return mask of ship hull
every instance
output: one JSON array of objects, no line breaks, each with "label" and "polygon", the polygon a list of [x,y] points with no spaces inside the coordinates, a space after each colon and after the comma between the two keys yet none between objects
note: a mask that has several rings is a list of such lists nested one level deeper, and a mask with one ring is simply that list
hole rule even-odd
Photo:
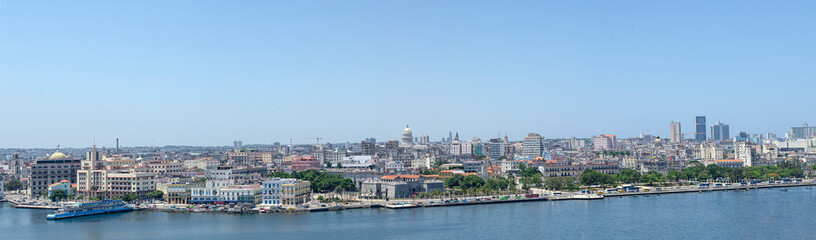
[{"label": "ship hull", "polygon": [[62,219],[79,217],[95,215],[112,213],[121,212],[133,211],[135,209],[132,207],[119,207],[117,208],[109,209],[105,209],[85,211],[72,213],[64,213],[56,214],[54,213],[46,215],[48,220],[57,220]]}]

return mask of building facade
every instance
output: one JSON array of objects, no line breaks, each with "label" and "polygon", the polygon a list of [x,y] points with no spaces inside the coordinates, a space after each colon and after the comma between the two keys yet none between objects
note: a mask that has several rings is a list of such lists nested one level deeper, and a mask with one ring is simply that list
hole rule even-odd
[{"label": "building facade", "polygon": [[310,199],[310,182],[291,178],[276,178],[263,181],[262,184],[263,192],[262,205],[269,206],[296,206],[308,202]]},{"label": "building facade", "polygon": [[523,140],[522,152],[522,156],[531,158],[539,156],[543,153],[545,145],[544,144],[544,139],[541,135],[534,133],[529,133]]},{"label": "building facade", "polygon": [[730,139],[730,132],[729,125],[719,122],[711,126],[711,135],[713,140],[718,141],[726,140]]},{"label": "building facade", "polygon": [[77,183],[77,170],[79,170],[81,166],[81,160],[70,157],[58,151],[57,151],[47,159],[37,160],[31,167],[29,183],[30,193],[33,196],[46,196],[48,191],[48,186],[52,184],[57,183],[63,180],[67,180],[73,183]]},{"label": "building facade", "polygon": [[707,133],[706,132],[706,117],[704,116],[696,116],[695,119],[695,140],[701,142],[706,140]]},{"label": "building facade", "polygon": [[681,123],[679,122],[671,122],[670,125],[670,142],[673,143],[678,143],[678,144],[682,143],[683,137],[681,127]]}]

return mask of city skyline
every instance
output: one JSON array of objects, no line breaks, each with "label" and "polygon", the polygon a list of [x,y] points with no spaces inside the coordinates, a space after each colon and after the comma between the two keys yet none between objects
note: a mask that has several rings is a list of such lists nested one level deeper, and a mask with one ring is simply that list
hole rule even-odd
[{"label": "city skyline", "polygon": [[[810,12],[816,3],[803,1],[784,4],[733,1],[699,4],[675,3],[621,3],[617,2],[549,3],[535,1],[510,3],[472,2],[433,2],[419,3],[371,2],[352,8],[340,2],[300,3],[243,3],[153,2],[125,3],[98,2],[81,4],[61,3],[3,2],[0,15],[0,54],[13,57],[0,58],[0,78],[5,90],[0,96],[0,148],[90,146],[94,141],[123,139],[123,146],[181,145],[220,146],[241,138],[245,143],[310,143],[315,136],[330,142],[357,142],[369,137],[398,140],[401,128],[408,122],[417,136],[427,135],[435,142],[456,130],[463,139],[507,134],[518,141],[533,131],[549,138],[589,137],[607,133],[630,138],[642,133],[669,138],[669,122],[680,121],[687,132],[693,128],[692,116],[707,116],[709,123],[728,122],[733,136],[738,132],[783,134],[805,122],[816,122],[816,113],[801,110],[815,84],[812,56],[816,54],[816,34],[808,24],[816,19]],[[744,104],[724,104],[739,98]]]}]

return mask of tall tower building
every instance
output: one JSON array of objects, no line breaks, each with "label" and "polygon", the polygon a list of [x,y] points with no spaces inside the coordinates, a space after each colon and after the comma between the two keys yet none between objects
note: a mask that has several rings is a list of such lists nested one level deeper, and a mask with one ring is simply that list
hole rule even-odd
[{"label": "tall tower building", "polygon": [[706,129],[706,117],[704,116],[696,116],[695,119],[695,140],[700,142],[705,141],[707,136]]},{"label": "tall tower building", "polygon": [[730,138],[729,127],[730,126],[719,122],[711,126],[711,129],[712,139],[716,141],[726,140]]},{"label": "tall tower building", "polygon": [[544,138],[538,134],[533,133],[529,133],[528,136],[523,139],[522,146],[522,156],[532,158],[536,157],[541,156],[544,150]]},{"label": "tall tower building", "polygon": [[749,167],[753,166],[752,165],[753,160],[753,156],[755,153],[751,146],[747,142],[743,141],[739,141],[735,142],[735,155],[736,159],[739,159],[744,161],[744,166]]},{"label": "tall tower building", "polygon": [[682,143],[683,139],[683,137],[681,129],[681,123],[679,122],[671,122],[670,125],[670,142],[673,143]]}]

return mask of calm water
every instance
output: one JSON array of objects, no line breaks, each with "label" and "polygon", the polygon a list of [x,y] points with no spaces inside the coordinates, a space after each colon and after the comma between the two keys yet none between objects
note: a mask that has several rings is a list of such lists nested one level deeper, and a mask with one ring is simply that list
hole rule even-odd
[{"label": "calm water", "polygon": [[370,209],[301,214],[272,214],[254,215],[162,213],[158,212],[136,212],[53,221],[44,220],[49,211],[12,208],[6,204],[0,204],[0,239],[236,239],[496,239],[528,239],[533,238],[558,239],[816,239],[816,190],[798,187],[782,193],[779,189],[753,190],[749,192],[720,192],[675,194],[647,197],[628,197],[589,201],[535,202],[400,210]]}]

